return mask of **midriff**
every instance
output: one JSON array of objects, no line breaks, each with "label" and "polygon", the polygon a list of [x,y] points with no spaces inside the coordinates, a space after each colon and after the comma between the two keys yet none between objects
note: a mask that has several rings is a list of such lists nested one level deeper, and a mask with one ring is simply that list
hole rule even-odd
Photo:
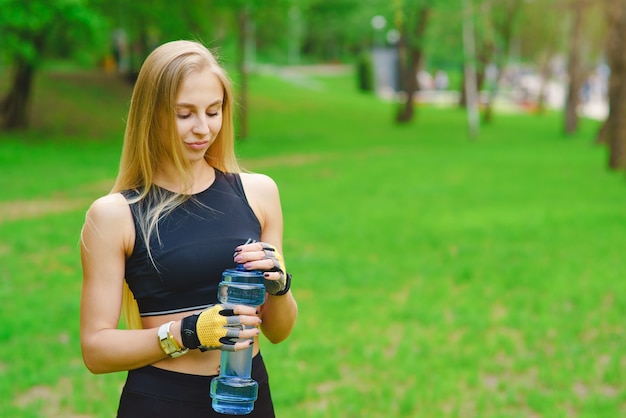
[{"label": "midriff", "polygon": [[[189,350],[187,354],[176,358],[167,358],[152,364],[155,367],[176,372],[190,374],[210,376],[219,374],[219,370],[221,355],[221,350],[213,350],[202,352],[197,349]],[[147,317],[142,318],[143,329],[156,328],[165,323],[172,321],[178,321],[187,316],[201,312],[201,311],[189,312]],[[259,352],[259,344],[258,337],[254,337],[253,356]],[[155,344],[158,340],[155,330]],[[180,344],[180,340],[175,336],[175,337]]]}]

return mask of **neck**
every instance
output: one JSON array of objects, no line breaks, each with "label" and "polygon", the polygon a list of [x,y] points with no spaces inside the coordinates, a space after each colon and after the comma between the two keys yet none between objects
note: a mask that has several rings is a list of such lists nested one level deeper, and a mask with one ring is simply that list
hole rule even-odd
[{"label": "neck", "polygon": [[163,188],[177,193],[188,194],[194,194],[204,190],[212,184],[215,178],[215,170],[204,160],[190,166],[190,173],[189,183],[186,182],[174,168],[171,164],[162,164],[159,170],[156,174],[154,183]]}]

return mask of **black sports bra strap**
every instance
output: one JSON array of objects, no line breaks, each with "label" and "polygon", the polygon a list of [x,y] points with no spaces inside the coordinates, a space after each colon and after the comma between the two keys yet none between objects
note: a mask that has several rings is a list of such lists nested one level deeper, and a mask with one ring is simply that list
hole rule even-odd
[{"label": "black sports bra strap", "polygon": [[235,190],[239,197],[243,198],[247,203],[247,199],[239,173],[222,173],[220,172],[231,186]]}]

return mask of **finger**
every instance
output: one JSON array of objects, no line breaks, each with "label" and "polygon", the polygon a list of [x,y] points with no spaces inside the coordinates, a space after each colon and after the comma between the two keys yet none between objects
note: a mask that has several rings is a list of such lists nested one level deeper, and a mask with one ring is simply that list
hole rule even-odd
[{"label": "finger", "polygon": [[262,242],[257,243],[260,244],[262,249],[268,251],[277,252],[276,247],[270,244]]},{"label": "finger", "polygon": [[221,351],[227,351],[231,352],[236,351],[236,343],[228,339],[224,338],[224,339],[219,341],[223,344],[219,347]]},{"label": "finger", "polygon": [[234,261],[241,264],[251,261],[261,260],[266,258],[266,253],[262,250],[252,250],[248,251],[235,252]]},{"label": "finger", "polygon": [[238,351],[246,349],[253,345],[253,341],[251,340],[246,340],[248,341],[238,342],[232,347],[234,347],[234,351]]},{"label": "finger", "polygon": [[244,268],[248,270],[260,270],[266,272],[284,272],[284,268],[278,260],[273,258],[265,258],[265,259],[247,262],[243,264]]},{"label": "finger", "polygon": [[246,315],[253,316],[257,314],[257,310],[256,307],[245,305],[237,304],[239,305],[233,305],[232,310],[235,315]]},{"label": "finger", "polygon": [[250,339],[255,337],[259,335],[260,332],[258,328],[253,327],[251,328],[247,328],[239,331],[239,338],[244,339]]},{"label": "finger", "polygon": [[270,259],[259,259],[261,260],[249,261],[244,263],[240,263],[246,270],[250,271],[254,270],[267,271],[272,271],[274,267],[274,262]]},{"label": "finger", "polygon": [[249,251],[277,251],[276,247],[274,245],[263,242],[253,242],[255,243],[245,244],[240,246],[235,249],[236,252]]},{"label": "finger", "polygon": [[269,259],[272,261],[272,266],[269,268],[273,271],[276,271],[283,272],[283,268],[279,260],[275,258],[271,258],[273,259]]},{"label": "finger", "polygon": [[264,249],[264,245],[269,245],[261,242],[251,242],[253,243],[248,243],[240,245],[235,248],[235,253],[253,251],[263,251]]},{"label": "finger", "polygon": [[240,338],[243,328],[239,327],[235,328],[234,327],[230,328],[226,328],[224,337],[220,338],[220,341],[224,341],[225,338],[231,340],[229,339],[236,338]]},{"label": "finger", "polygon": [[241,315],[237,317],[238,319],[239,324],[237,325],[240,325],[248,327],[255,327],[259,326],[262,322],[261,318],[259,316],[253,315],[255,316],[247,315]]},{"label": "finger", "polygon": [[269,271],[264,273],[264,278],[268,280],[272,280],[277,281],[282,279],[284,275],[285,274],[281,271]]}]

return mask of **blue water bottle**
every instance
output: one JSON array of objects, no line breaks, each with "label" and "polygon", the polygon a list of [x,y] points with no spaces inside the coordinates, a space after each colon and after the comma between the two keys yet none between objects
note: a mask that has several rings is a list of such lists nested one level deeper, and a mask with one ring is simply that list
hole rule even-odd
[{"label": "blue water bottle", "polygon": [[[210,392],[213,410],[223,414],[238,415],[248,414],[253,410],[258,394],[258,383],[251,378],[252,358],[252,345],[247,349],[235,352],[221,351],[220,375],[211,380]],[[258,271],[247,271],[241,265],[236,269],[227,269],[222,274],[222,279],[218,288],[218,298],[221,303],[242,304],[252,306],[258,306],[263,304],[265,300],[265,290],[263,273]]]}]

